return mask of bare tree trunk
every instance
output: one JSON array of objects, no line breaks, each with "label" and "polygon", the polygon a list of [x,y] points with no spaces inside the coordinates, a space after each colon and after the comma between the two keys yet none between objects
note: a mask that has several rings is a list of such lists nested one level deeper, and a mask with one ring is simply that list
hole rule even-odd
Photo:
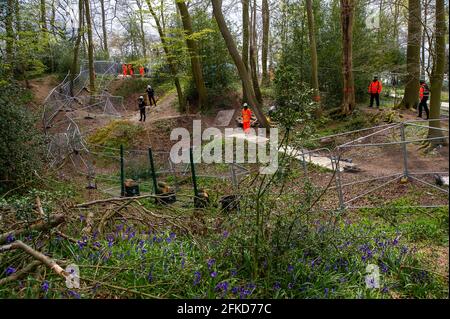
[{"label": "bare tree trunk", "polygon": [[348,115],[352,113],[356,106],[355,99],[354,79],[353,75],[352,46],[352,37],[354,14],[354,0],[340,0],[341,4],[341,21],[342,33],[343,55],[343,76],[344,82],[343,91],[343,100],[341,108],[342,114]]},{"label": "bare tree trunk", "polygon": [[268,74],[268,58],[269,42],[270,20],[270,12],[268,2],[268,0],[262,0],[262,19],[263,27],[262,50],[262,85],[265,86],[269,85],[270,81]]},{"label": "bare tree trunk", "polygon": [[78,67],[79,52],[81,40],[82,39],[84,20],[84,8],[83,1],[85,0],[79,0],[78,8],[79,10],[79,17],[78,32],[76,40],[74,47],[74,50],[72,63],[70,71],[70,93],[73,98],[74,95],[74,91],[73,93],[74,85],[74,80],[77,73]]},{"label": "bare tree trunk", "polygon": [[12,68],[14,64],[14,37],[13,20],[13,16],[14,0],[8,0],[7,3],[7,7],[5,20],[6,36],[6,61],[8,62],[9,66],[8,72],[12,77],[13,73],[13,69]]},{"label": "bare tree trunk", "polygon": [[186,34],[186,44],[188,48],[190,56],[191,62],[192,72],[196,86],[199,100],[199,106],[202,111],[207,111],[207,91],[203,77],[202,70],[197,43],[192,37],[193,33],[192,21],[185,2],[183,1],[177,1],[177,5],[179,9],[183,25],[184,30]]},{"label": "bare tree trunk", "polygon": [[[242,58],[244,65],[247,70],[249,70],[249,1],[251,0],[242,0]],[[244,102],[248,102],[246,97],[247,93],[245,92],[245,88],[244,83],[242,83],[243,95],[243,100]]]},{"label": "bare tree trunk", "polygon": [[[30,89],[31,88],[27,75],[27,70],[28,66],[27,57],[22,55],[23,54],[19,51],[18,51],[16,59],[18,62],[18,68],[21,75],[22,75],[25,82],[26,88]],[[22,26],[20,12],[20,5],[18,0],[16,0],[14,4],[15,4],[15,16],[17,37],[20,42],[22,40],[22,36],[21,34],[22,30]]]},{"label": "bare tree trunk", "polygon": [[180,81],[177,74],[177,70],[175,62],[173,58],[170,54],[168,46],[166,42],[166,37],[164,31],[162,27],[159,19],[150,2],[150,0],[146,0],[149,10],[155,21],[157,28],[166,57],[169,63],[169,65],[177,92],[179,103],[180,112],[184,112],[186,109],[186,102],[182,90]]},{"label": "bare tree trunk", "polygon": [[219,28],[226,44],[229,52],[238,70],[239,75],[243,84],[246,95],[248,101],[254,109],[256,115],[261,125],[266,128],[269,128],[270,126],[263,112],[260,104],[257,100],[255,94],[253,90],[252,82],[251,78],[239,53],[232,36],[226,24],[222,11],[222,0],[212,0],[213,9],[213,13],[217,22]]},{"label": "bare tree trunk", "polygon": [[52,0],[51,5],[51,12],[50,25],[52,34],[55,35],[56,33],[56,28],[55,24],[56,14],[55,0]]},{"label": "bare tree trunk", "polygon": [[256,20],[256,0],[254,0],[252,8],[251,29],[251,33],[250,50],[249,54],[250,58],[250,69],[255,95],[259,103],[262,104],[263,102],[262,96],[259,85],[257,66],[257,43]]},{"label": "bare tree trunk", "polygon": [[[441,101],[441,94],[443,82],[445,63],[445,37],[447,29],[446,24],[446,13],[444,0],[436,0],[435,50],[435,57],[431,80],[430,120],[430,126],[434,128],[440,128],[440,121],[432,119],[439,119],[440,115]],[[443,137],[442,131],[430,128],[428,134],[428,138]],[[432,145],[444,144],[445,140],[438,139],[431,141]]]},{"label": "bare tree trunk", "polygon": [[311,60],[312,76],[311,82],[314,92],[313,101],[320,102],[320,96],[318,76],[318,64],[316,44],[315,27],[315,23],[312,5],[312,0],[306,0],[306,4],[308,24],[309,33],[310,47]]},{"label": "bare tree trunk", "polygon": [[138,7],[139,18],[140,28],[140,33],[142,49],[144,58],[147,58],[147,52],[145,36],[144,25],[144,21],[142,9],[142,3],[139,1],[141,0],[137,0],[136,3]]},{"label": "bare tree trunk", "polygon": [[109,58],[108,38],[108,36],[106,26],[106,15],[104,1],[106,0],[100,0],[101,10],[102,25],[103,41],[103,49],[106,54],[107,58]]},{"label": "bare tree trunk", "polygon": [[425,53],[426,47],[425,49],[426,37],[426,33],[428,10],[428,6],[429,2],[427,0],[423,0],[424,9],[423,28],[422,36],[421,49],[421,74],[425,75],[426,70],[426,66],[425,68],[426,62]]},{"label": "bare tree trunk", "polygon": [[94,49],[93,38],[92,25],[89,0],[85,0],[84,5],[85,12],[86,18],[86,22],[88,38],[88,54],[89,70],[89,74],[90,92],[92,95],[95,91],[95,80],[94,57]]},{"label": "bare tree trunk", "polygon": [[407,56],[407,72],[406,85],[403,99],[398,106],[396,106],[397,109],[402,108],[404,109],[409,108],[416,108],[418,104],[419,96],[420,65],[420,50],[421,28],[421,19],[420,0],[409,0],[408,15],[408,33]]},{"label": "bare tree trunk", "polygon": [[40,29],[41,27],[42,36],[44,40],[44,44],[47,45],[48,43],[48,31],[46,19],[46,5],[45,0],[40,0]]}]

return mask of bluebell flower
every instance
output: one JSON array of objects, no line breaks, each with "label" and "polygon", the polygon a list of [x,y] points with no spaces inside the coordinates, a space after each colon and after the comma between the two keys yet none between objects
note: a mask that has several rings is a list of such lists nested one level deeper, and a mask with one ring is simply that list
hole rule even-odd
[{"label": "bluebell flower", "polygon": [[294,285],[294,283],[290,282],[288,285],[288,289],[293,289]]},{"label": "bluebell flower", "polygon": [[7,236],[6,241],[7,243],[11,243],[11,242],[15,241],[15,238],[13,234],[11,233]]},{"label": "bluebell flower", "polygon": [[80,299],[81,298],[79,294],[77,292],[70,290],[68,292],[69,295],[76,299]]},{"label": "bluebell flower", "polygon": [[231,291],[233,294],[237,294],[239,292],[239,288],[237,287],[233,287],[231,290]]},{"label": "bluebell flower", "polygon": [[386,286],[384,286],[381,291],[383,293],[388,293],[389,292],[389,288]]},{"label": "bluebell flower", "polygon": [[49,284],[48,281],[44,281],[42,285],[41,286],[41,290],[46,293],[47,292],[49,288]]},{"label": "bluebell flower", "polygon": [[16,272],[16,269],[10,266],[8,268],[7,266],[6,272],[6,276],[9,276]]},{"label": "bluebell flower", "polygon": [[212,272],[211,272],[210,276],[213,278],[217,277],[217,273],[218,272],[214,271]]},{"label": "bluebell flower", "polygon": [[225,230],[223,233],[223,237],[226,238],[228,238],[229,234],[229,232]]},{"label": "bluebell flower", "polygon": [[223,281],[225,282],[221,282],[216,285],[215,290],[218,291],[216,290],[221,290],[225,292],[228,291],[228,287],[229,285],[227,281]]},{"label": "bluebell flower", "polygon": [[215,259],[209,259],[207,262],[208,268],[211,269],[211,268],[215,263],[216,262]]},{"label": "bluebell flower", "polygon": [[196,285],[200,282],[201,278],[201,273],[198,271],[197,270],[194,274],[194,285]]},{"label": "bluebell flower", "polygon": [[232,277],[235,277],[237,274],[237,270],[236,269],[232,269],[230,272]]},{"label": "bluebell flower", "polygon": [[147,277],[148,282],[152,282],[153,280],[152,272],[150,271]]},{"label": "bluebell flower", "polygon": [[328,297],[329,289],[330,288],[326,288],[325,287],[324,292],[326,299]]},{"label": "bluebell flower", "polygon": [[273,285],[274,290],[279,290],[281,288],[281,284],[277,281],[276,283],[275,281],[274,287]]},{"label": "bluebell flower", "polygon": [[288,272],[292,272],[294,270],[294,266],[290,265],[289,265],[287,269]]},{"label": "bluebell flower", "polygon": [[85,219],[85,216],[83,215],[79,215],[80,220],[82,223]]}]

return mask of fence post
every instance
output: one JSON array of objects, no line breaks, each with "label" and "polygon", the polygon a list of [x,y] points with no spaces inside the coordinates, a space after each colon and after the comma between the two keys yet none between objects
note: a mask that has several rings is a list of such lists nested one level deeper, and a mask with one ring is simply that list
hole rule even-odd
[{"label": "fence post", "polygon": [[402,146],[404,165],[404,177],[406,177],[406,179],[409,175],[408,169],[407,152],[407,144],[406,144],[404,123],[402,123],[400,127],[401,135]]},{"label": "fence post", "polygon": [[125,180],[124,173],[124,154],[123,145],[120,145],[120,169],[121,187],[121,195],[122,197],[125,196],[125,189],[124,178]]},{"label": "fence post", "polygon": [[336,170],[336,187],[338,194],[339,203],[339,207],[341,210],[345,210],[346,207],[345,207],[342,189],[340,175],[340,166],[339,168],[340,155],[338,155],[338,156],[334,158],[335,163],[334,167]]},{"label": "fence post", "polygon": [[152,178],[154,194],[157,195],[157,183],[155,171],[154,165],[154,161],[153,157],[152,150],[151,148],[148,148],[148,152],[149,156],[150,166]]}]

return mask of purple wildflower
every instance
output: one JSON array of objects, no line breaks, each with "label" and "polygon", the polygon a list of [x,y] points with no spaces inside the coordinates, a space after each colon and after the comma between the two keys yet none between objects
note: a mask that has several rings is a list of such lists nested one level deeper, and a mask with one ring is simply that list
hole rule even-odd
[{"label": "purple wildflower", "polygon": [[230,272],[232,277],[235,277],[237,274],[237,270],[236,269],[232,269]]},{"label": "purple wildflower", "polygon": [[69,295],[76,299],[80,299],[81,298],[79,294],[77,292],[70,290],[68,292]]},{"label": "purple wildflower", "polygon": [[228,286],[229,286],[228,282],[224,281],[225,282],[221,282],[217,284],[215,288],[217,292],[219,290],[226,292],[227,290],[228,292]]},{"label": "purple wildflower", "polygon": [[295,284],[290,282],[288,285],[288,289],[293,289],[294,285]]},{"label": "purple wildflower", "polygon": [[8,268],[7,266],[6,272],[6,276],[9,276],[16,272],[16,269],[10,266]]},{"label": "purple wildflower", "polygon": [[152,282],[153,280],[152,272],[150,271],[147,277],[148,282]]},{"label": "purple wildflower", "polygon": [[229,234],[229,232],[225,230],[223,233],[223,236],[225,239],[228,238]]},{"label": "purple wildflower", "polygon": [[201,273],[198,271],[197,270],[194,274],[194,285],[196,285],[200,282],[201,278]]},{"label": "purple wildflower", "polygon": [[11,242],[15,241],[15,238],[13,234],[11,232],[7,237],[6,239],[7,243],[11,243]]},{"label": "purple wildflower", "polygon": [[279,290],[281,288],[281,284],[277,281],[277,283],[276,281],[273,288],[275,289],[273,290]]},{"label": "purple wildflower", "polygon": [[82,223],[85,219],[85,216],[83,215],[79,215],[80,220]]},{"label": "purple wildflower", "polygon": [[212,272],[211,272],[210,276],[213,278],[217,277],[217,273],[218,272],[214,271]]},{"label": "purple wildflower", "polygon": [[44,281],[41,287],[42,291],[46,293],[47,293],[48,289],[49,289],[49,285],[48,281]]},{"label": "purple wildflower", "polygon": [[290,265],[289,265],[287,269],[288,272],[292,272],[294,270],[294,266]]},{"label": "purple wildflower", "polygon": [[209,259],[207,262],[208,268],[211,269],[211,268],[215,263],[216,262],[215,259]]},{"label": "purple wildflower", "polygon": [[233,294],[237,294],[239,290],[239,288],[237,287],[233,287],[231,290],[231,291]]}]

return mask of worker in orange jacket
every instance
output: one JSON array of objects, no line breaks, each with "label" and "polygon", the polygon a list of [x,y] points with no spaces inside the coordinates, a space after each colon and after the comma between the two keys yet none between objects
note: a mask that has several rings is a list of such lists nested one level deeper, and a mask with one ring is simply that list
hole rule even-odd
[{"label": "worker in orange jacket", "polygon": [[244,103],[242,113],[242,117],[243,129],[246,134],[249,130],[251,125],[251,121],[252,113],[250,109],[248,108],[248,104],[246,103]]},{"label": "worker in orange jacket", "polygon": [[133,78],[134,72],[132,64],[129,64],[128,67],[129,73]]},{"label": "worker in orange jacket", "polygon": [[123,76],[126,77],[127,75],[127,65],[125,64],[123,64],[122,67],[123,72]]},{"label": "worker in orange jacket", "polygon": [[420,80],[420,88],[419,95],[420,99],[419,110],[419,117],[422,118],[422,110],[424,107],[427,117],[427,121],[429,118],[429,109],[427,104],[428,98],[429,100],[430,92],[428,86],[424,80]]},{"label": "worker in orange jacket", "polygon": [[379,97],[382,90],[382,83],[379,81],[377,76],[375,76],[373,80],[369,85],[368,90],[369,95],[370,93],[370,106],[368,107],[373,107],[373,103],[375,99],[376,100],[376,104],[379,109],[380,104]]},{"label": "worker in orange jacket", "polygon": [[141,77],[144,77],[144,67],[142,66],[140,66],[139,71]]}]

